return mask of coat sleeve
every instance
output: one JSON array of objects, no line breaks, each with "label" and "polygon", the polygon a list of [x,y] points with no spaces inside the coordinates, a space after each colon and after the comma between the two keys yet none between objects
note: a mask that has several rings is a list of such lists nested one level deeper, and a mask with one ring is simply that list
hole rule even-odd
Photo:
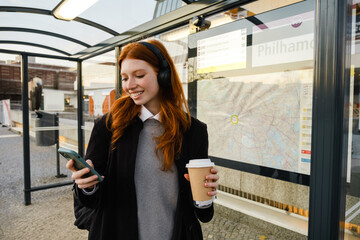
[{"label": "coat sleeve", "polygon": [[106,181],[106,173],[108,157],[111,138],[111,135],[109,131],[106,127],[106,115],[101,118],[95,121],[86,152],[85,159],[86,160],[90,159],[93,163],[95,169],[100,175],[104,176],[104,181],[98,184],[96,192],[90,195],[82,193],[84,192],[76,186],[75,192],[79,198],[80,202],[84,205],[90,208],[96,208],[99,202],[104,182]]},{"label": "coat sleeve", "polygon": [[[201,158],[208,158],[208,152],[209,142],[207,128],[206,124],[203,123],[197,120],[192,120],[198,122],[198,124],[194,124],[196,128],[193,135],[192,139],[196,141],[197,142],[194,142],[192,146],[197,146],[191,150],[191,157],[192,159]],[[196,217],[202,222],[208,222],[212,219],[214,212],[213,204],[209,207],[204,209],[200,209],[194,206],[193,207]]]}]

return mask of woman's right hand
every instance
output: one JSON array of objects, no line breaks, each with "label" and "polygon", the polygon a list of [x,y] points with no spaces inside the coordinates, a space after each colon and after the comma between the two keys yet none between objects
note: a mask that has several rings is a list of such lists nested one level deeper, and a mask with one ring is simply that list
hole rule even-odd
[{"label": "woman's right hand", "polygon": [[[97,175],[94,175],[86,178],[82,178],[82,176],[91,171],[90,170],[89,168],[84,168],[80,170],[77,170],[74,166],[74,159],[73,161],[72,159],[67,162],[66,167],[67,168],[72,172],[72,178],[81,190],[82,189],[89,188],[93,188],[95,184],[96,184],[100,181],[96,180],[98,179]],[[90,166],[94,168],[94,165],[93,165],[91,160],[86,160],[86,161]]]}]

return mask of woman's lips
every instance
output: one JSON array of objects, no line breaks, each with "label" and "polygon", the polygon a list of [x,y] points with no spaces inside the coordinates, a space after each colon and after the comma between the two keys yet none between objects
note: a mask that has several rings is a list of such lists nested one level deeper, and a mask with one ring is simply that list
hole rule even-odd
[{"label": "woman's lips", "polygon": [[142,92],[131,93],[131,97],[136,100],[136,99],[140,98],[141,94],[145,91],[140,91]]}]

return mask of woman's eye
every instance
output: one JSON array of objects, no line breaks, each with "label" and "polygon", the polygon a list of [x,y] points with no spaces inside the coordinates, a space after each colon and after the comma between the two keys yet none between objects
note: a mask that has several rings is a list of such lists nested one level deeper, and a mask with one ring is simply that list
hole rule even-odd
[{"label": "woman's eye", "polygon": [[127,78],[122,78],[122,81],[127,81]]},{"label": "woman's eye", "polygon": [[145,76],[143,75],[140,75],[135,77],[139,78],[143,78]]}]

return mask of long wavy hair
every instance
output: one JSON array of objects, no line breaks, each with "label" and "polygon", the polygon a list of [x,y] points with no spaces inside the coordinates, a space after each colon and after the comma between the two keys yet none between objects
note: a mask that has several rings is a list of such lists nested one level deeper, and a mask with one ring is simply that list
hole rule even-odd
[{"label": "long wavy hair", "polygon": [[[168,52],[162,43],[154,39],[147,41],[156,46],[160,51],[168,63],[171,71],[171,88],[162,88],[161,85],[159,90],[160,110],[160,117],[164,130],[163,134],[155,139],[157,142],[156,151],[161,150],[163,154],[163,161],[162,170],[166,171],[170,170],[173,163],[175,155],[180,153],[182,145],[183,133],[190,128],[191,120],[190,114],[187,102],[185,98],[181,82],[176,70],[175,66]],[[129,125],[140,113],[141,106],[135,104],[129,95],[125,94],[115,102],[111,108],[106,120],[109,128],[113,133],[111,142],[113,151],[116,147],[115,143],[123,135],[124,131]],[[121,70],[121,64],[124,59],[137,59],[145,61],[152,66],[155,72],[158,72],[160,64],[158,57],[149,49],[140,43],[135,42],[126,45],[122,50],[118,60],[119,67]]]}]

